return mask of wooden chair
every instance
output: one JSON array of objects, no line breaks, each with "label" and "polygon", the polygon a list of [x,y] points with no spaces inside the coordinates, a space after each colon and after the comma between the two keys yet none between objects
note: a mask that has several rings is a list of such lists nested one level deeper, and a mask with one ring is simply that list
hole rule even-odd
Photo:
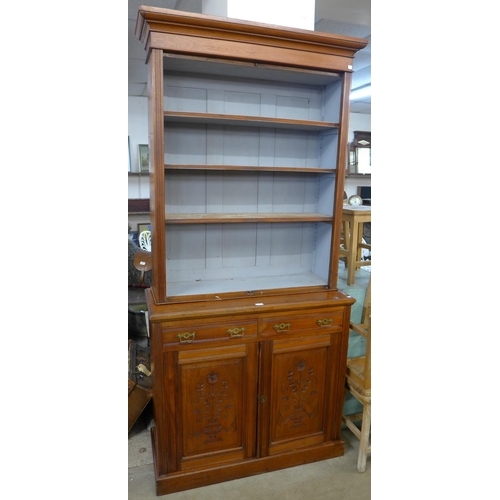
[{"label": "wooden chair", "polygon": [[151,231],[147,230],[143,230],[139,235],[139,245],[141,249],[147,251],[147,252],[151,252]]},{"label": "wooden chair", "polygon": [[[371,422],[371,277],[370,275],[362,312],[361,323],[357,324],[350,322],[350,330],[362,336],[366,339],[366,351],[365,355],[347,359],[346,378],[345,386],[347,391],[353,395],[363,406],[362,412],[350,415],[343,415],[342,420],[346,425],[360,441],[358,456],[357,468],[358,472],[364,472],[366,468],[367,454],[371,452],[370,438]],[[353,423],[361,420],[361,427],[359,428]]]}]

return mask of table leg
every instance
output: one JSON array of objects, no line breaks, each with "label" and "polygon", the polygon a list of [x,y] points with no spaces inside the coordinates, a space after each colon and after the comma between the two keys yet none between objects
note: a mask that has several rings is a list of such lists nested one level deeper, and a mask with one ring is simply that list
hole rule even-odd
[{"label": "table leg", "polygon": [[359,224],[353,221],[350,224],[350,238],[349,245],[348,264],[348,268],[347,285],[353,285],[355,281],[356,263],[357,252],[358,246]]},{"label": "table leg", "polygon": [[[358,222],[358,239],[356,242],[355,252],[356,254],[356,262],[358,262],[362,260],[362,249],[359,245],[362,243],[363,235],[363,227],[364,223],[360,222],[359,224]],[[361,266],[359,266],[359,269],[361,269]]]},{"label": "table leg", "polygon": [[342,224],[343,228],[343,240],[344,248],[347,252],[347,256],[345,258],[345,266],[347,270],[348,268],[349,257],[350,241],[351,241],[350,236],[350,222],[347,220],[343,220]]}]

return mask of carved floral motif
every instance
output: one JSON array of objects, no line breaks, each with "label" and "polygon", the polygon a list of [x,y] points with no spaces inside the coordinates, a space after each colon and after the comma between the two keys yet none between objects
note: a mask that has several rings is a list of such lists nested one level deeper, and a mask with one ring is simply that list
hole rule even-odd
[{"label": "carved floral motif", "polygon": [[[196,423],[202,425],[201,432],[192,432],[194,437],[206,436],[205,444],[209,444],[222,441],[221,432],[228,432],[236,430],[236,417],[231,410],[235,407],[228,400],[232,399],[234,395],[233,391],[229,388],[226,380],[219,381],[219,374],[216,372],[210,372],[206,378],[206,383],[199,382],[196,389],[197,393],[191,399],[191,404],[199,407],[192,411],[196,416]],[[225,422],[229,422],[232,418],[232,422],[228,425],[224,425]]]},{"label": "carved floral motif", "polygon": [[278,412],[278,425],[291,423],[290,430],[305,425],[305,418],[314,418],[317,414],[318,400],[318,394],[317,390],[318,380],[312,367],[307,367],[305,360],[300,360],[296,365],[294,370],[288,372],[287,380],[281,387],[281,391],[284,395],[281,400],[280,406]]}]

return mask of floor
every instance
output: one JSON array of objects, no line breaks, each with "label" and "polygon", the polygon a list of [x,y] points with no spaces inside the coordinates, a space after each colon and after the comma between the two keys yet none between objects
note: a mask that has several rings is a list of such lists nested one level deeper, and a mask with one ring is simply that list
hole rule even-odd
[{"label": "floor", "polygon": [[[369,454],[365,473],[359,473],[356,468],[359,440],[345,427],[341,433],[345,443],[345,452],[343,456],[314,463],[258,475],[167,495],[163,497],[172,500],[218,500],[222,499],[255,500],[271,498],[277,495],[283,500],[369,500],[371,496],[371,458]],[[153,425],[151,406],[147,406],[145,410],[128,435],[128,500],[148,500],[156,499],[151,441],[149,428]],[[356,283],[350,287],[346,285],[347,271],[341,262],[339,268],[339,288],[358,300],[351,310],[351,319],[358,322],[360,315],[366,289],[372,266],[366,266],[356,272]],[[364,346],[352,337],[349,344],[349,356],[357,355]],[[348,413],[358,412],[357,401],[346,399],[345,408]],[[128,293],[133,302],[139,300],[143,292],[139,288]]]},{"label": "floor", "polygon": [[[346,444],[344,456],[313,463],[203,487],[170,494],[163,497],[172,500],[220,500],[224,499],[255,500],[272,498],[279,494],[280,500],[366,500],[370,499],[371,483],[371,459],[368,458],[366,472],[358,473],[356,468],[358,445],[358,440],[346,429],[342,434]],[[129,447],[128,500],[156,500],[154,473],[153,469],[149,431],[145,428],[129,438]]]}]

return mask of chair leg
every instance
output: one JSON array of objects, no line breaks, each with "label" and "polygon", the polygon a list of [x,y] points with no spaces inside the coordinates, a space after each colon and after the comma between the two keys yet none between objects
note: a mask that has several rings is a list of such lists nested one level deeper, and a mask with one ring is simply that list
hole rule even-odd
[{"label": "chair leg", "polygon": [[359,449],[358,458],[357,468],[358,472],[365,472],[366,468],[367,454],[370,448],[369,444],[369,440],[371,423],[371,402],[365,402],[364,404],[362,420],[361,429],[361,433]]}]

